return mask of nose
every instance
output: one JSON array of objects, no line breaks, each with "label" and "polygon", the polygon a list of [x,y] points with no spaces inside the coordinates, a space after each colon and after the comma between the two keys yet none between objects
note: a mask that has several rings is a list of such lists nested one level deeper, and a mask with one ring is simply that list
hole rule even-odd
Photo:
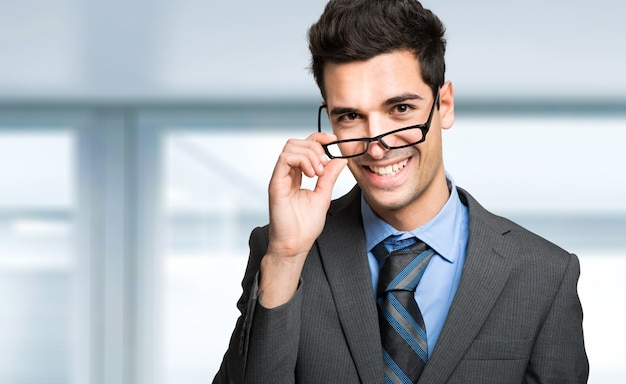
[{"label": "nose", "polygon": [[[383,133],[385,128],[382,119],[370,116],[368,123],[368,131],[369,137],[375,137]],[[388,150],[378,141],[372,141],[369,143],[368,152],[367,150],[369,156],[374,159],[379,159],[383,158],[385,154]]]},{"label": "nose", "polygon": [[389,150],[382,146],[380,142],[376,141],[373,141],[369,143],[369,147],[367,152],[369,156],[370,157],[374,159],[382,159],[385,155],[385,153]]}]

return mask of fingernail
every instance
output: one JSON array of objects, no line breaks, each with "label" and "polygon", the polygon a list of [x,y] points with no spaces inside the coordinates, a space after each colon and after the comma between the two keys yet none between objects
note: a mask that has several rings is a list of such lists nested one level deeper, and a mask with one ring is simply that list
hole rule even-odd
[{"label": "fingernail", "polygon": [[318,164],[318,170],[321,172],[325,171],[324,170],[324,165],[322,164]]},{"label": "fingernail", "polygon": [[324,155],[321,155],[321,159],[324,164],[328,163],[330,160],[330,159],[326,154],[322,154]]}]

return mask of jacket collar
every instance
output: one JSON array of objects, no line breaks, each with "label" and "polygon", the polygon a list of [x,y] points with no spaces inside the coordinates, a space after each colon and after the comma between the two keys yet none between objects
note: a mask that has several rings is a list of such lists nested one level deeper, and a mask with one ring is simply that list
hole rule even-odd
[{"label": "jacket collar", "polygon": [[[338,314],[358,371],[363,383],[379,383],[383,376],[383,370],[376,304],[373,296],[371,278],[367,258],[360,208],[360,189],[356,186],[349,193],[332,203],[328,213],[325,229],[317,242],[322,262],[335,302]],[[445,383],[479,331],[509,277],[511,266],[508,256],[515,252],[515,246],[503,236],[511,229],[502,221],[494,220],[495,216],[488,212],[468,193],[461,188],[456,188],[462,201],[469,208],[469,241],[466,259],[460,284],[437,344],[419,382],[424,383]]]},{"label": "jacket collar", "polygon": [[469,240],[466,258],[460,283],[435,349],[418,383],[443,383],[447,381],[478,333],[509,278],[511,267],[510,255],[515,253],[515,246],[504,235],[511,230],[506,224],[495,224],[498,220],[481,206],[464,190],[457,188],[461,200],[469,208]]},{"label": "jacket collar", "polygon": [[356,186],[345,196],[333,202],[328,213],[325,229],[317,241],[321,259],[335,302],[337,312],[362,383],[380,383],[383,376],[383,368],[380,336],[378,330],[378,315],[372,287],[360,209],[360,189]]}]

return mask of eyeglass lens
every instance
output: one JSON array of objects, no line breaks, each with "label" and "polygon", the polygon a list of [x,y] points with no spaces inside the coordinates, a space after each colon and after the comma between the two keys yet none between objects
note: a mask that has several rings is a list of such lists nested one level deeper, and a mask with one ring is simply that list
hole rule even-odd
[{"label": "eyeglass lens", "polygon": [[[344,158],[358,156],[367,152],[370,143],[375,141],[387,149],[397,149],[417,144],[425,139],[425,135],[429,128],[433,112],[439,98],[438,92],[435,96],[427,121],[423,124],[397,129],[373,138],[358,138],[342,140],[324,145],[325,150],[331,158],[343,157]],[[318,110],[318,130],[321,132],[332,132],[332,127],[323,104]]]},{"label": "eyeglass lens", "polygon": [[415,127],[408,127],[386,135],[377,139],[358,139],[342,141],[331,143],[325,146],[327,150],[332,157],[356,156],[367,152],[369,145],[374,142],[378,142],[387,149],[400,148],[410,146],[422,141],[424,137],[422,127],[417,126]]}]

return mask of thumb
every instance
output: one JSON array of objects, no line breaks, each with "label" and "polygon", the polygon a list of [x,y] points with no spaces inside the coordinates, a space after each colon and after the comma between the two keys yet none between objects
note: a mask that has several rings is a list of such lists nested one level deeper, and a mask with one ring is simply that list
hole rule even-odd
[{"label": "thumb", "polygon": [[315,191],[326,195],[331,196],[333,187],[338,179],[339,175],[347,163],[347,159],[333,159],[326,165],[324,170],[324,174],[319,177],[316,184]]}]

